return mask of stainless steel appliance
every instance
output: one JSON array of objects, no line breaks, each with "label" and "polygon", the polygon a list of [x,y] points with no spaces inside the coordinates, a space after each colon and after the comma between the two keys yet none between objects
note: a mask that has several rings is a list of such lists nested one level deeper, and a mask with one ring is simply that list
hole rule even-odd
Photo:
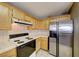
[{"label": "stainless steel appliance", "polygon": [[56,21],[51,23],[49,27],[49,32],[50,30],[49,34],[50,32],[49,39],[49,53],[55,56],[66,57],[71,57],[73,52],[72,53],[73,49],[73,44],[72,46],[73,42],[73,38],[72,40],[73,32],[73,21],[71,20],[62,20],[64,21],[60,21],[56,22]]}]

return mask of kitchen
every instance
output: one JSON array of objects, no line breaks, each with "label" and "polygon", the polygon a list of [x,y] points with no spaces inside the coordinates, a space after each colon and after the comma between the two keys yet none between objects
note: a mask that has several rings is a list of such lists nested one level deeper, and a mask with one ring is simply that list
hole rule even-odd
[{"label": "kitchen", "polygon": [[[79,48],[78,49],[78,44],[79,44],[77,40],[78,40],[78,36],[75,36],[79,34],[76,32],[78,28],[78,26],[76,26],[75,20],[74,21],[74,25],[75,23],[74,28],[75,28],[74,31],[72,29],[71,33],[74,34],[74,40],[74,42],[72,38],[72,42],[73,41],[72,43],[70,40],[69,45],[73,44],[72,45],[71,49],[70,47],[68,48],[60,46],[66,51],[64,51],[61,53],[59,48],[60,48],[58,40],[61,40],[59,39],[54,43],[56,44],[52,44],[53,49],[52,47],[51,49],[50,42],[50,37],[55,37],[56,39],[55,38],[55,41],[59,36],[56,38],[56,37],[56,33],[55,35],[51,32],[49,31],[52,29],[49,29],[54,27],[50,27],[50,24],[54,22],[64,21],[66,20],[70,22],[71,19],[71,23],[73,23],[73,19],[77,19],[78,19],[78,11],[79,13],[78,8],[79,6],[78,5],[79,3],[75,3],[67,2],[69,3],[63,2],[60,3],[58,4],[56,9],[55,7],[54,9],[53,5],[54,7],[56,4],[55,2],[49,3],[41,3],[41,5],[42,6],[38,6],[40,5],[40,3],[36,3],[32,4],[33,3],[16,2],[18,3],[14,2],[13,3],[7,2],[0,2],[0,31],[0,57],[42,57],[40,56],[49,57],[56,57],[54,56],[58,57],[61,56],[59,57],[64,57],[79,56],[78,50]],[[49,7],[50,11],[54,10],[51,14],[51,12],[48,12],[48,8],[46,7]],[[37,12],[40,8],[40,7],[42,7],[41,11]],[[70,37],[73,36],[73,35],[70,35]],[[34,5],[35,7],[36,9],[34,9]],[[42,11],[42,10],[43,9],[45,10]],[[42,13],[43,11],[45,13]],[[29,14],[33,13],[32,14],[32,15]],[[66,23],[65,21],[64,25]],[[60,8],[58,8],[59,7],[60,5]],[[52,9],[51,6],[52,8],[53,6],[53,9]],[[39,7],[39,8],[38,8],[36,7]],[[50,13],[49,15],[48,13],[49,13]],[[76,12],[76,16],[75,14]],[[78,24],[78,22],[76,23]],[[52,48],[52,52],[51,50]],[[42,53],[43,51],[43,55]],[[25,5],[27,6],[24,6]],[[65,6],[62,6],[63,5]],[[34,13],[36,14],[33,14]],[[68,25],[68,22],[67,23]],[[72,26],[73,28],[73,25]],[[76,33],[73,33],[74,32]],[[54,36],[51,36],[52,35]],[[57,49],[59,50],[56,50]],[[67,52],[68,51],[70,52]]]}]

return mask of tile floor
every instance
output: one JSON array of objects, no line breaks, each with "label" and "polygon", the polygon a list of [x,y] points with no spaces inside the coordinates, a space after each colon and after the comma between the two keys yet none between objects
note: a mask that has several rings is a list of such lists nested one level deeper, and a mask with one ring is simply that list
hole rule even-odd
[{"label": "tile floor", "polygon": [[51,55],[48,53],[48,52],[41,49],[40,49],[36,55],[36,57],[55,57]]}]

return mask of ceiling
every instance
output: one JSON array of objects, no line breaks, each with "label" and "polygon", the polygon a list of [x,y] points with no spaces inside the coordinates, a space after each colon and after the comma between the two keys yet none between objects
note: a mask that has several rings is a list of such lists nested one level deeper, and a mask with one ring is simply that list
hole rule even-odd
[{"label": "ceiling", "polygon": [[37,19],[42,19],[47,17],[48,16],[52,16],[59,15],[65,12],[67,12],[72,5],[72,2],[8,2],[11,4],[17,7],[30,14],[34,17],[39,18]]}]

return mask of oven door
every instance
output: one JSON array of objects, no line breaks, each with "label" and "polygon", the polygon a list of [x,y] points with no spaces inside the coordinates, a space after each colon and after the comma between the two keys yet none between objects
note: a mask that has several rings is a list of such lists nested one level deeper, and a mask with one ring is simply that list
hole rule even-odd
[{"label": "oven door", "polygon": [[17,48],[17,57],[29,57],[35,50],[35,40],[34,40],[30,42],[29,42],[18,47]]}]

